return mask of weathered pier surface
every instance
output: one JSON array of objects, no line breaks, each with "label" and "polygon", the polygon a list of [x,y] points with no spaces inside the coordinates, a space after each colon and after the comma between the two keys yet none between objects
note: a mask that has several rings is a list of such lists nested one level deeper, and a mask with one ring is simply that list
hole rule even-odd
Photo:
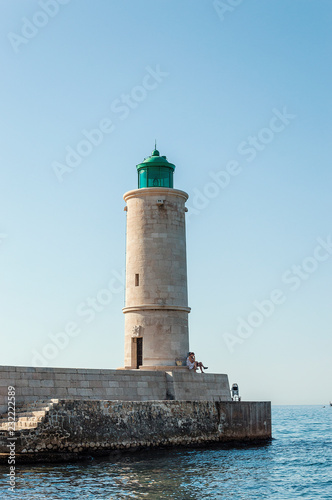
[{"label": "weathered pier surface", "polygon": [[[18,463],[22,461],[64,460],[81,458],[90,455],[105,455],[114,450],[133,450],[146,447],[200,445],[211,443],[262,441],[271,439],[271,407],[269,402],[231,402],[228,376],[223,374],[205,374],[193,373],[183,367],[169,371],[121,370],[15,367],[1,366],[0,374],[0,462],[7,463],[9,451],[15,449]],[[14,436],[9,433],[13,425],[9,423],[8,404],[8,387],[14,388],[16,412]]]},{"label": "weathered pier surface", "polygon": [[[130,450],[148,447],[195,445],[202,445],[211,443],[250,442],[266,441],[271,439],[271,406],[269,402],[174,401],[153,401],[137,402],[133,401],[53,400],[43,410],[39,410],[38,418],[33,418],[34,409],[27,413],[31,416],[19,417],[18,428],[15,432],[15,449],[18,464],[20,461],[63,460],[83,457],[87,455],[107,455],[113,450]],[[2,463],[6,463],[6,454],[8,454],[8,432],[2,429],[0,440],[0,451],[2,458]]]}]

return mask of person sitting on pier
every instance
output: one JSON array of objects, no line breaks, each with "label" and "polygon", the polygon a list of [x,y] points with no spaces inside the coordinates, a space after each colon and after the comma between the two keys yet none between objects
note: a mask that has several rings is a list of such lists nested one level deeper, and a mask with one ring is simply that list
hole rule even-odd
[{"label": "person sitting on pier", "polygon": [[195,360],[195,356],[194,352],[189,352],[188,355],[186,362],[187,366],[188,366],[189,370],[193,370],[197,371],[198,368],[200,368],[201,373],[205,373],[203,371],[203,367],[204,369],[208,369],[208,367],[205,367],[202,362],[198,362]]}]

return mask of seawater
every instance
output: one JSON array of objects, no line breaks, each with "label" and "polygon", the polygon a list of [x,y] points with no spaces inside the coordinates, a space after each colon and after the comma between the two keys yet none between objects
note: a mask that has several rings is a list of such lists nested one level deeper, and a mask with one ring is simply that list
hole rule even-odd
[{"label": "seawater", "polygon": [[65,464],[25,465],[17,464],[16,485],[15,493],[8,492],[8,468],[3,466],[0,470],[1,499],[14,498],[21,500],[48,499],[108,499],[149,499],[153,500],[166,499],[190,500],[206,499],[259,500],[263,499],[294,500],[299,498],[317,500],[332,499],[332,406],[273,406],[272,410],[273,416],[273,439],[270,444],[223,449],[219,447],[192,449],[170,449],[113,456],[107,459]]}]

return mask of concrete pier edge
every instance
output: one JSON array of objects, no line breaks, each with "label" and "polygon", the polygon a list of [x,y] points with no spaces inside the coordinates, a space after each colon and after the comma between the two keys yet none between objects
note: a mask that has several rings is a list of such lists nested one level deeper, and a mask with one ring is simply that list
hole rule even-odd
[{"label": "concrete pier edge", "polygon": [[[106,456],[116,452],[138,451],[144,449],[179,447],[204,447],[212,445],[231,446],[265,443],[271,440],[271,402],[179,401],[150,401],[140,402],[118,401],[55,400],[36,427],[24,429],[15,432],[15,449],[17,464],[29,462],[81,460],[93,456]],[[8,434],[1,430],[0,445],[0,464],[6,464],[8,457]]]}]

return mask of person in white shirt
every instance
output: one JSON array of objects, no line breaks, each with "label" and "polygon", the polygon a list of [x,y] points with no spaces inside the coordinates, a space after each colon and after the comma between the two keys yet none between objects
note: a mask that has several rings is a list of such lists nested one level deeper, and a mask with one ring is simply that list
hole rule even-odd
[{"label": "person in white shirt", "polygon": [[197,371],[198,368],[200,368],[201,373],[205,373],[203,371],[203,367],[204,369],[208,369],[208,367],[205,367],[202,362],[198,362],[195,360],[195,356],[194,352],[189,352],[188,355],[186,362],[187,367],[188,365],[189,370],[192,370]]}]

